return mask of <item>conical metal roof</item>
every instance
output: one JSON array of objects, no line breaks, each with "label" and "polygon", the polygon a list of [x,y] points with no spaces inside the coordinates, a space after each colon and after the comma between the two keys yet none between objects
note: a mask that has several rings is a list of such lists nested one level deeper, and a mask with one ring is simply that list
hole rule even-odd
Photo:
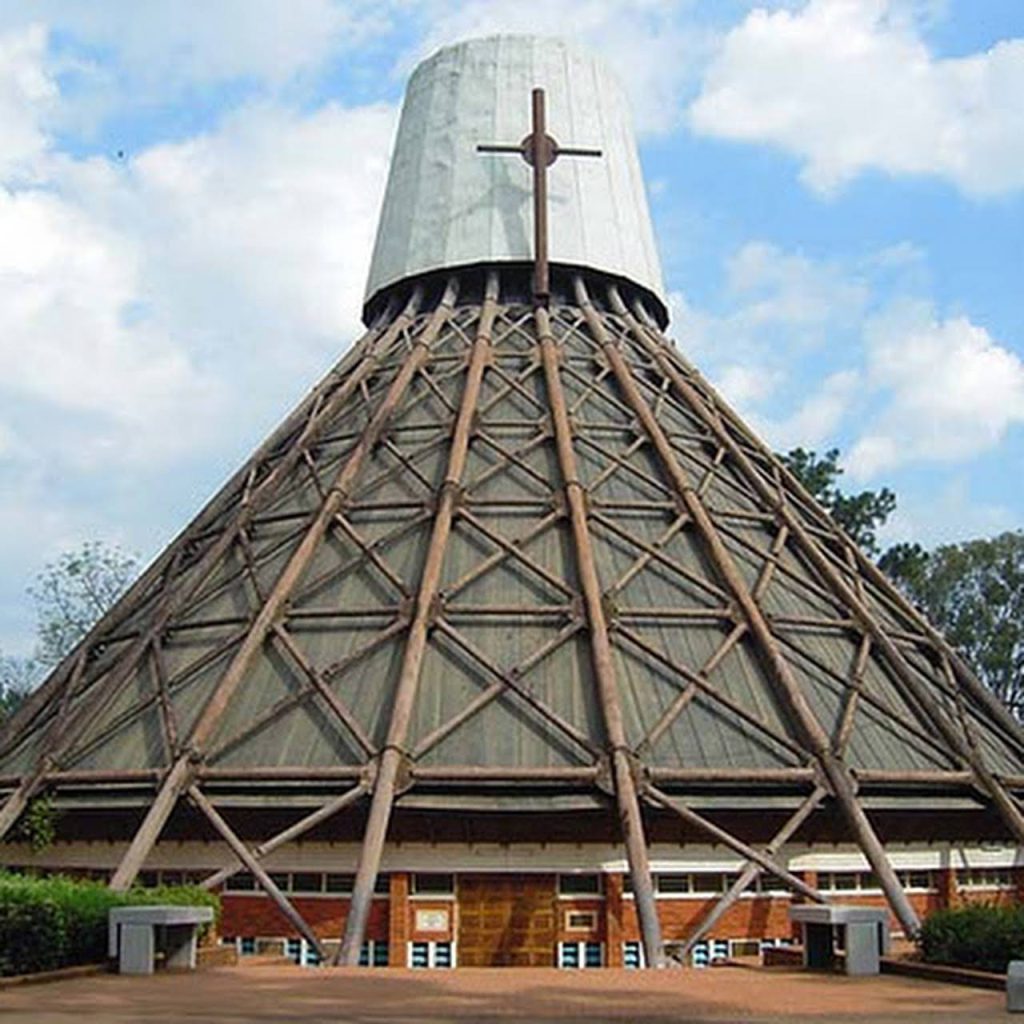
[{"label": "conical metal roof", "polygon": [[[378,323],[184,532],[10,724],[0,754],[0,776],[9,783],[46,762],[49,777],[159,773],[189,750],[212,776],[301,777],[304,770],[357,774],[385,745],[412,622],[423,619],[425,633],[403,749],[424,779],[464,767],[495,773],[597,772],[608,741],[594,670],[582,572],[596,574],[628,750],[655,779],[805,778],[815,758],[801,713],[816,720],[832,751],[865,780],[962,772],[964,755],[939,729],[936,716],[996,774],[1020,773],[1022,744],[1017,727],[932,631],[740,422],[639,307],[629,311],[614,287],[558,302],[546,317],[577,477],[566,479],[536,309],[503,293],[493,274],[487,300],[481,279],[412,288],[398,313]],[[566,497],[575,488],[584,497],[591,563],[582,567]],[[797,690],[800,713],[777,680],[780,664]],[[429,558],[436,558],[436,587],[423,593]],[[435,540],[441,508],[451,519],[441,546]]]}]

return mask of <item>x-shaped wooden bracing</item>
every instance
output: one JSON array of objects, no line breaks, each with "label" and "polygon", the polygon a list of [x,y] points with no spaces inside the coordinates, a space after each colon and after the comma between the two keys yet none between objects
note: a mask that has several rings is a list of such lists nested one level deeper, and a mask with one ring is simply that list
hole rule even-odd
[{"label": "x-shaped wooden bracing", "polygon": [[[1019,811],[1000,783],[985,770],[964,696],[965,689],[973,705],[988,705],[962,678],[960,665],[939,646],[945,676],[939,690],[955,718],[947,721],[945,708],[921,697],[922,684],[904,654],[935,642],[927,627],[898,605],[897,612],[915,625],[900,635],[891,627],[883,629],[866,607],[877,591],[868,592],[862,578],[873,579],[856,552],[826,520],[806,525],[791,508],[792,483],[716,404],[699,380],[655,337],[641,319],[620,308],[618,317],[598,316],[583,303],[584,312],[559,321],[559,341],[583,338],[600,354],[599,384],[617,373],[617,396],[596,390],[597,382],[580,371],[584,356],[560,359],[554,374],[580,389],[565,405],[566,418],[585,415],[596,400],[609,416],[625,416],[635,436],[625,450],[611,448],[599,440],[599,420],[587,419],[586,430],[574,430],[573,442],[605,464],[589,484],[582,520],[588,531],[604,530],[623,544],[634,539],[635,558],[617,580],[602,589],[604,597],[621,592],[632,577],[654,562],[671,571],[688,571],[653,543],[638,541],[615,522],[613,512],[627,503],[602,502],[599,490],[618,475],[627,474],[659,497],[632,505],[673,511],[659,540],[687,531],[701,530],[724,547],[727,561],[741,553],[758,561],[758,577],[748,596],[756,607],[776,575],[827,602],[837,615],[773,621],[773,632],[792,657],[809,657],[788,635],[803,629],[840,629],[858,640],[849,676],[831,675],[846,687],[846,702],[836,735],[820,754],[839,762],[849,742],[858,705],[892,714],[892,704],[868,685],[865,669],[870,657],[878,657],[897,668],[904,696],[920,724],[913,727],[915,739],[936,753],[943,749],[928,733],[936,710],[941,731],[953,730],[956,754],[1011,824]],[[495,464],[465,482],[459,500],[451,499],[450,519],[461,530],[470,530],[494,550],[445,593],[423,624],[435,632],[437,642],[451,643],[480,668],[487,683],[472,704],[420,742],[411,755],[416,760],[496,698],[514,699],[576,743],[571,723],[558,724],[524,687],[523,678],[541,659],[534,658],[508,670],[474,648],[456,626],[458,619],[487,611],[456,602],[457,594],[483,573],[510,561],[571,598],[575,591],[525,551],[531,541],[565,521],[566,508],[560,500],[548,500],[550,511],[543,511],[546,498],[556,493],[527,460],[531,452],[546,442],[552,428],[542,402],[527,388],[540,373],[551,383],[554,343],[537,359],[537,342],[527,329],[530,313],[510,318],[494,317],[500,328],[532,345],[533,358],[515,357],[519,369],[509,374],[497,358],[486,364],[489,379],[499,383],[499,391],[477,407],[471,435],[496,458]],[[261,582],[257,564],[268,556],[255,551],[249,531],[260,523],[259,510],[274,495],[268,481],[282,482],[293,468],[303,463],[322,502],[332,493],[323,477],[330,465],[313,461],[311,450],[318,431],[330,419],[329,410],[341,404],[338,394],[361,395],[371,424],[376,420],[380,439],[378,450],[393,457],[393,466],[379,474],[381,481],[402,471],[423,491],[433,487],[432,481],[417,470],[417,459],[448,440],[446,432],[427,433],[417,448],[400,447],[391,440],[387,417],[378,418],[381,390],[392,396],[397,373],[384,374],[370,386],[371,373],[356,362],[351,376],[334,381],[292,426],[293,444],[273,453],[264,471],[254,464],[244,481],[242,511],[204,539],[206,553],[191,551],[212,570],[217,561],[211,554],[239,550],[241,567],[259,604],[272,597]],[[645,741],[653,745],[686,703],[698,697],[713,702],[785,748],[806,764],[807,749],[716,691],[708,676],[734,645],[751,642],[751,623],[730,604],[735,595],[715,584],[702,590],[715,604],[706,608],[661,610],[680,617],[691,613],[721,618],[725,632],[721,645],[698,671],[671,662],[662,667],[679,677],[681,688],[671,714],[648,728]],[[337,531],[358,549],[348,564],[370,566],[400,600],[392,609],[382,608],[385,627],[345,659],[340,671],[353,666],[376,647],[411,629],[401,601],[416,592],[387,562],[387,539],[365,540],[351,517],[354,501],[323,520],[323,531]],[[196,669],[190,665],[170,679],[161,666],[161,635],[173,619],[174,609],[196,593],[209,571],[178,592],[169,586],[156,621],[159,626],[132,641],[131,664],[150,658],[155,689],[150,700],[159,704],[168,752],[183,749],[173,711],[173,695]],[[540,516],[520,538],[509,538],[485,523],[486,501],[475,499],[472,491],[511,467],[539,490],[534,506]],[[664,411],[670,408],[697,414],[701,424],[693,429],[666,428],[660,432],[660,458],[686,464],[695,472],[675,493],[659,479],[629,462],[632,454],[658,434],[639,412],[642,407]],[[331,670],[311,665],[291,637],[293,613],[298,622],[302,612],[296,606],[267,621],[260,642],[278,645],[291,660],[303,687],[285,701],[326,700],[324,688]],[[451,414],[456,408],[440,384],[459,370],[449,357],[439,373],[431,369],[421,336],[408,330],[412,312],[406,311],[407,323],[391,335],[400,338],[408,353],[424,353],[417,367],[406,375],[405,388],[416,378],[424,385],[409,401],[436,401]],[[711,502],[710,486],[724,465],[755,490],[772,511],[769,516]],[[487,412],[512,394],[536,415],[514,423],[530,433],[510,442],[500,437],[501,425],[488,426]],[[538,606],[536,614],[566,618],[542,651],[545,657],[588,626],[583,618],[571,614],[571,601],[565,605]],[[190,791],[203,769],[177,759],[157,801],[164,816],[173,804],[170,795]],[[652,610],[617,607],[614,618],[604,624],[610,644],[635,647],[638,637],[629,627],[630,615],[652,615]],[[339,730],[370,759],[378,747],[360,729],[350,711],[342,705],[332,708]],[[762,548],[728,524],[775,521],[769,543]],[[72,747],[79,723],[66,721],[73,702],[66,698],[57,711],[65,753]],[[779,557],[783,551],[796,552],[802,564],[810,565],[832,590],[788,568]],[[634,363],[624,383],[614,352],[627,344],[646,357]],[[108,703],[116,698],[128,675],[120,668],[99,681]],[[63,677],[64,692],[70,697],[87,671],[83,654]],[[363,791],[358,789],[329,801],[307,818],[318,822],[344,808],[339,804]],[[222,656],[244,642],[244,636],[234,635],[215,649]],[[184,562],[185,543],[163,569],[176,571]],[[223,745],[206,749],[207,764],[223,751]],[[1019,747],[1020,738],[1004,723],[1003,734]],[[304,534],[310,523],[301,519],[290,537]],[[608,421],[609,436],[623,429],[623,423]],[[774,657],[787,664],[773,637]],[[251,853],[258,859],[274,839]],[[664,652],[647,650],[646,656],[665,659]],[[11,818],[16,801],[4,807],[3,814]],[[739,486],[730,478],[721,478],[726,489]],[[845,789],[826,772],[831,788]],[[159,830],[150,829],[146,839],[154,841]],[[225,737],[233,746],[245,737]],[[303,583],[304,597],[316,588]],[[631,402],[627,386],[630,380],[635,391]],[[595,761],[599,751],[583,749]],[[352,454],[337,457],[348,464]],[[701,579],[690,572],[688,583]],[[399,523],[396,534],[410,524]],[[434,314],[426,322],[439,323]]]}]

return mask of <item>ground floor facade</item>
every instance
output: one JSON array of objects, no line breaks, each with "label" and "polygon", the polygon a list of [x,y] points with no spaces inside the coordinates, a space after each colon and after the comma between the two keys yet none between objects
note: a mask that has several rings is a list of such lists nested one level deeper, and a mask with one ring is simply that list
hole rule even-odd
[{"label": "ground floor facade", "polygon": [[[643,966],[643,948],[622,847],[587,844],[410,844],[393,844],[386,849],[361,956],[365,966],[440,969],[468,966],[560,967],[570,969]],[[664,844],[650,849],[660,925],[670,954],[674,949],[688,965],[700,967],[717,958],[756,954],[767,946],[789,944],[795,936],[788,915],[794,897],[778,882],[764,875],[723,913],[696,945],[683,947],[734,882],[744,863],[720,847]],[[887,852],[916,912],[922,917],[939,908],[972,901],[1007,902],[1024,898],[1024,858],[1016,847],[998,843],[972,845],[937,843],[896,845]],[[358,850],[356,844],[308,842],[277,849],[264,862],[274,882],[316,934],[328,956],[344,931]],[[301,964],[315,964],[317,955],[246,871],[237,871],[219,887],[222,897],[221,940],[236,947],[241,955],[282,952]],[[797,845],[781,850],[780,860],[788,869],[835,902],[884,907],[884,897],[862,855],[850,845]],[[7,844],[2,855],[7,866],[107,878],[117,862],[121,844],[98,841],[59,843],[37,854],[18,844]],[[158,843],[138,881],[145,885],[199,881],[226,865],[223,848],[214,843],[182,841]]]}]

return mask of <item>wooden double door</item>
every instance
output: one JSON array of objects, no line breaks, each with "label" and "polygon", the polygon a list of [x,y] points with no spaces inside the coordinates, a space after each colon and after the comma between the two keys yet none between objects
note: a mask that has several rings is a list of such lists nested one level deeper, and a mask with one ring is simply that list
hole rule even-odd
[{"label": "wooden double door", "polygon": [[459,874],[457,888],[458,910],[458,961],[460,966],[554,966],[556,961],[556,879],[554,875],[520,874],[485,875]]}]

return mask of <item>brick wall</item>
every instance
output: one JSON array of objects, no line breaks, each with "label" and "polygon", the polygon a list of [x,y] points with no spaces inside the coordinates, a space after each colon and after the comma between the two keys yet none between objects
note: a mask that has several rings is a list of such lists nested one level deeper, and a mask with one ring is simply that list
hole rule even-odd
[{"label": "brick wall", "polygon": [[[255,894],[223,894],[220,933],[226,936],[298,937],[298,933],[267,896]],[[343,933],[349,905],[348,899],[319,897],[297,897],[291,897],[291,902],[320,938],[338,940]],[[373,899],[367,930],[367,939],[386,940],[389,936],[388,899]]]},{"label": "brick wall", "polygon": [[[604,899],[584,898],[561,899],[554,896],[554,876],[545,881],[554,915],[553,941],[597,941],[605,943],[607,965],[621,966],[623,941],[640,941],[640,930],[632,898],[624,895],[622,874],[606,874]],[[391,966],[405,966],[408,942],[423,940],[444,941],[457,939],[459,907],[453,899],[409,899],[409,873],[395,872],[390,875],[390,898],[374,898],[368,924],[367,939],[389,940]],[[789,921],[789,896],[752,896],[739,899],[713,927],[714,938],[792,938],[795,933]],[[261,894],[231,894],[222,894],[221,935],[234,936],[297,937],[297,933],[269,899]],[[922,918],[939,908],[980,902],[1006,904],[1019,901],[1024,893],[1024,869],[1015,869],[1016,889],[959,888],[953,870],[939,871],[936,891],[907,894],[912,906]],[[682,941],[719,898],[713,894],[706,897],[658,898],[657,905],[665,941]],[[321,938],[337,940],[343,933],[349,902],[347,898],[297,897],[292,898],[296,908]],[[858,906],[886,908],[882,894],[835,893],[835,901]],[[446,928],[428,931],[417,928],[417,911],[437,911],[448,915]],[[594,913],[593,928],[568,928],[567,915],[571,912]],[[494,875],[496,888],[503,888],[515,882],[512,876]],[[805,880],[813,886],[817,880],[813,872],[803,872]],[[900,927],[890,914],[894,929]]]}]

